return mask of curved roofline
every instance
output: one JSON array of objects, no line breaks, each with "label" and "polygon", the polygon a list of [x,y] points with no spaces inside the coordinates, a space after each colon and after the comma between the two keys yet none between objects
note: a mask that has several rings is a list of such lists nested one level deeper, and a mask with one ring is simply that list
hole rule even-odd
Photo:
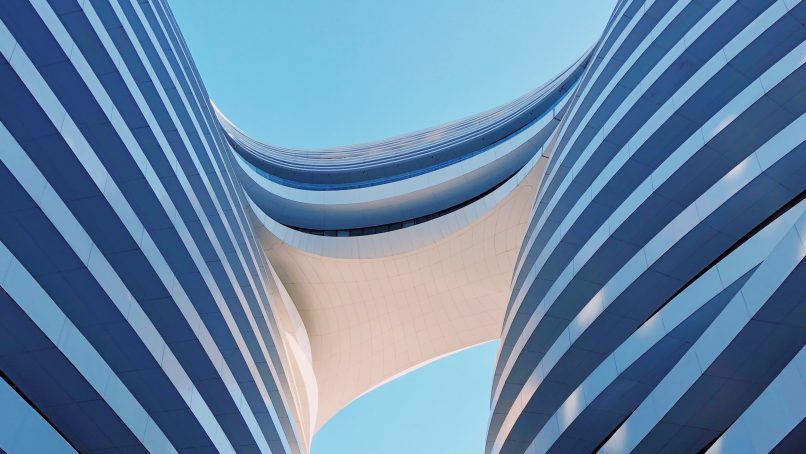
[{"label": "curved roofline", "polygon": [[590,53],[590,49],[573,64],[551,80],[532,91],[504,105],[453,122],[387,139],[355,145],[317,149],[301,149],[281,147],[254,140],[238,128],[213,105],[215,112],[230,143],[235,151],[267,178],[286,186],[312,190],[331,190],[376,185],[407,178],[467,159],[522,129],[553,108],[556,103],[569,92],[586,66]]}]

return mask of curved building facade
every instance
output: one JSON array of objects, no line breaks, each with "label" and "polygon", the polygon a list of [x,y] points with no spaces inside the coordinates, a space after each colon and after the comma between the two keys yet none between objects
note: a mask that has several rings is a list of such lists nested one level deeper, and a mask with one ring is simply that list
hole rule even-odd
[{"label": "curved building facade", "polygon": [[806,4],[796,1],[647,1],[620,1],[574,93],[574,99],[555,134],[554,147],[517,262],[503,328],[492,393],[487,451],[495,453],[550,452],[762,452],[804,450],[804,344],[806,340],[805,227],[806,141]]},{"label": "curved building facade", "polygon": [[447,124],[374,143],[319,150],[288,149],[251,139],[212,105],[172,14],[164,1],[90,0],[0,1],[0,449],[9,452],[308,452],[313,434],[342,408],[361,395],[423,364],[478,343],[501,339],[492,390],[486,452],[796,452],[806,447],[806,200],[806,5],[796,0],[621,0],[594,47],[554,79],[504,106]]}]

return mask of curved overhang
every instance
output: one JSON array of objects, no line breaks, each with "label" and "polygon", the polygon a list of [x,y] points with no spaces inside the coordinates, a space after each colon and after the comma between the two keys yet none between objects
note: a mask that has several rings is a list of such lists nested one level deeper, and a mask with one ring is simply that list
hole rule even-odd
[{"label": "curved overhang", "polygon": [[318,151],[278,149],[249,139],[220,113],[216,112],[232,149],[234,167],[244,189],[259,242],[269,260],[269,270],[278,300],[283,302],[284,344],[303,437],[308,439],[337,412],[359,396],[400,375],[440,357],[499,337],[511,288],[512,272],[556,132],[570,101],[573,88],[588,61],[588,53],[554,80],[506,106],[454,123],[373,144]]},{"label": "curved overhang", "polygon": [[264,177],[242,157],[236,158],[238,172],[246,192],[258,208],[283,225],[305,229],[342,230],[361,228],[393,223],[400,223],[452,207],[480,195],[512,176],[535,154],[559,121],[562,109],[566,104],[563,98],[557,111],[543,117],[525,130],[503,141],[483,154],[478,154],[462,162],[403,180],[367,187],[328,191],[315,191],[286,187]]},{"label": "curved overhang", "polygon": [[546,158],[539,152],[521,171],[490,194],[445,216],[407,228],[375,235],[351,237],[329,237],[307,234],[287,227],[270,218],[253,203],[261,245],[294,303],[307,329],[314,372],[318,386],[315,431],[342,408],[361,395],[400,375],[442,356],[498,337],[509,292],[513,267]]},{"label": "curved overhang", "polygon": [[[335,170],[333,160],[323,158],[333,154],[334,150],[306,151],[310,156],[306,169],[313,173],[320,172],[318,185],[309,185],[277,177],[274,161],[254,157],[266,155],[264,149],[270,147],[247,138],[219,112],[219,118],[236,155],[237,169],[246,192],[256,205],[279,223],[298,229],[336,232],[400,223],[452,209],[489,192],[520,170],[539,149],[556,127],[566,108],[569,93],[587,60],[587,54],[554,80],[526,96],[531,100],[531,113],[509,118],[510,123],[498,118],[497,128],[487,132],[480,148],[468,148],[478,137],[478,133],[465,129],[462,136],[445,143],[454,124],[430,129],[431,142],[422,142],[421,133],[410,134],[407,147],[398,149],[381,163],[374,154],[358,161],[359,151],[374,147],[379,150],[391,147],[390,143],[405,142],[402,138],[354,147],[354,163],[345,172],[358,168],[364,169],[347,184],[343,183],[346,174]],[[386,179],[366,180],[377,172],[388,172]],[[404,161],[418,164],[414,172],[402,165]],[[487,124],[476,115],[477,127],[482,128]],[[395,166],[389,167],[384,163],[390,160]],[[331,177],[324,178],[325,168]],[[510,110],[503,107],[494,112]],[[286,171],[292,166],[286,162]]]}]

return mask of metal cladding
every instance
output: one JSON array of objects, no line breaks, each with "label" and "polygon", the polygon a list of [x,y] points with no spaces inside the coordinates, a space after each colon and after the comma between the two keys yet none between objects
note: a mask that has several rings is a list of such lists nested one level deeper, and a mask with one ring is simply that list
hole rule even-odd
[{"label": "metal cladding", "polygon": [[447,354],[488,340],[501,339],[493,382],[486,452],[800,452],[806,445],[806,6],[799,0],[620,0],[595,46],[552,81],[502,107],[452,123],[379,142],[321,150],[295,150],[261,143],[248,137],[213,106],[165,0],[5,0],[0,9],[0,452],[308,452],[313,434],[345,405],[381,384]]},{"label": "metal cladding", "polygon": [[405,178],[430,171],[467,158],[508,137],[552,109],[572,87],[587,62],[587,54],[564,72],[542,86],[503,106],[453,122],[413,133],[376,142],[319,150],[289,149],[259,142],[248,137],[219,112],[219,117],[236,150],[254,165],[265,171],[266,177],[282,181],[291,186],[324,190],[366,186]]},{"label": "metal cladding", "polygon": [[803,450],[806,445],[806,349],[806,219],[803,192],[806,188],[806,4],[798,1],[633,1],[620,1],[595,49],[557,134],[517,264],[505,319],[492,392],[487,451],[495,453],[550,452],[757,452]]},{"label": "metal cladding", "polygon": [[282,341],[281,323],[267,265],[248,219],[243,192],[234,177],[230,151],[169,11],[161,2],[50,2],[0,1],[0,195],[0,273],[2,277],[0,363],[6,390],[28,414],[24,419],[2,407],[1,448],[9,452],[100,451],[294,451],[307,443],[298,423],[300,413],[288,381],[294,370]]}]

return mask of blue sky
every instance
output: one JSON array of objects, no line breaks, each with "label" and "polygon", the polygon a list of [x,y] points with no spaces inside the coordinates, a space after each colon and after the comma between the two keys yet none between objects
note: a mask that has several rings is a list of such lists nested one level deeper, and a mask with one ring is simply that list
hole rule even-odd
[{"label": "blue sky", "polygon": [[320,147],[358,143],[416,130],[473,114],[506,102],[538,86],[576,60],[598,37],[616,0],[415,0],[395,1],[363,0],[334,1],[202,0],[171,0],[170,2],[212,99],[233,122],[254,137],[279,145],[301,147]]},{"label": "blue sky", "polygon": [[492,368],[497,346],[496,341],[487,343],[459,352],[415,370],[357,399],[328,422],[314,438],[312,454],[351,453],[403,454],[424,453],[457,454],[482,453],[486,436],[490,390],[492,383]]},{"label": "blue sky", "polygon": [[[278,145],[311,148],[359,143],[417,130],[470,115],[507,102],[542,84],[573,62],[597,39],[616,0],[417,0],[396,1],[362,0],[336,1],[200,0],[169,0],[212,99],[233,122],[255,138]],[[488,405],[496,344],[487,343],[432,363],[363,396],[334,417],[314,439],[312,454],[482,453],[488,417]]]}]

